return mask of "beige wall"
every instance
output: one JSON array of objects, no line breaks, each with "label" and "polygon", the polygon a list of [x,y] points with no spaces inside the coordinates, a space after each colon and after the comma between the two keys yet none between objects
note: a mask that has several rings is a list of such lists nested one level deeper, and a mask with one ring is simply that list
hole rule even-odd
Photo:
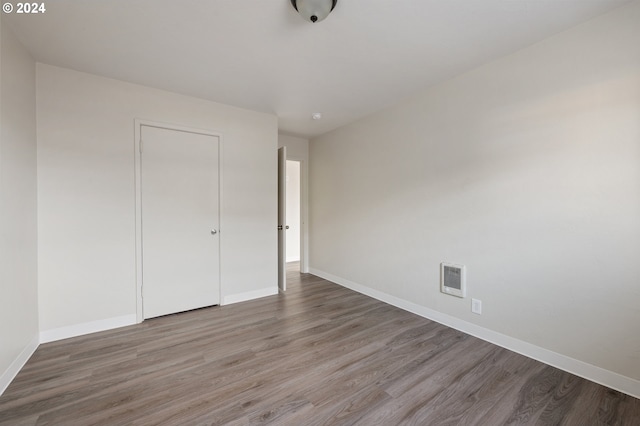
[{"label": "beige wall", "polygon": [[[640,392],[640,158],[640,1],[434,87],[394,107],[310,141],[310,263],[312,271],[430,313],[466,327],[525,347],[567,361],[610,378],[621,376],[629,391]],[[468,298],[460,299],[439,293],[439,264],[443,260],[467,265]],[[470,312],[471,298],[482,299],[484,311],[481,317]]]},{"label": "beige wall", "polygon": [[36,125],[35,62],[14,36],[5,23],[1,25],[0,77],[0,394],[38,345],[37,256],[36,153]]},{"label": "beige wall", "polygon": [[309,143],[308,139],[300,138],[282,134],[279,134],[278,139],[278,148],[285,146],[287,147],[287,153],[288,157],[299,161],[302,160],[308,160],[309,148]]},{"label": "beige wall", "polygon": [[239,300],[277,292],[276,224],[277,194],[276,178],[277,118],[273,115],[249,111],[167,92],[42,64],[37,65],[39,249],[40,328],[46,333],[61,329],[82,331],[82,323],[99,327],[124,323],[136,314],[135,247],[134,124],[136,118],[216,131],[222,134],[221,278],[222,300]]}]

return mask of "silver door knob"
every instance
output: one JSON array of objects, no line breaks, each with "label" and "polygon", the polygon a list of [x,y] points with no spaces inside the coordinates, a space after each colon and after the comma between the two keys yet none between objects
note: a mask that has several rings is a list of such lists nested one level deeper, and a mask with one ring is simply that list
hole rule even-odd
[{"label": "silver door knob", "polygon": [[212,236],[213,235],[217,234],[217,230],[216,229],[212,229],[211,232]]}]

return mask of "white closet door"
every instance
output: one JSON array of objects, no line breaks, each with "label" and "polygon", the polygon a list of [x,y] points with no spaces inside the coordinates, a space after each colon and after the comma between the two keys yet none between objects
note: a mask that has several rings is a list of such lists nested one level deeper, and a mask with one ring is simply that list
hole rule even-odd
[{"label": "white closet door", "polygon": [[142,220],[142,286],[144,319],[219,304],[220,300],[219,265],[219,139],[215,136],[142,125],[141,130],[141,198]]}]

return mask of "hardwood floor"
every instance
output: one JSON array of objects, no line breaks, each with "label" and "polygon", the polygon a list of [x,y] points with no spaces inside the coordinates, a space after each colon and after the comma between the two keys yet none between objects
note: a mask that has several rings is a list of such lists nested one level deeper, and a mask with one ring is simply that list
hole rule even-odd
[{"label": "hardwood floor", "polygon": [[233,305],[208,308],[145,321],[138,325],[41,345],[0,399],[0,425],[182,425],[219,424],[238,425],[261,424],[288,425],[507,425],[640,425],[640,401],[349,290],[319,278],[297,272],[295,263],[288,272],[288,289],[286,294]]}]

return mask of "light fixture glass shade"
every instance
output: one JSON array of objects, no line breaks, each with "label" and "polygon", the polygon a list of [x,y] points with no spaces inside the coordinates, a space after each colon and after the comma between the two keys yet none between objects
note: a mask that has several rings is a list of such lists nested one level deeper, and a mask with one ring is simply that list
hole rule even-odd
[{"label": "light fixture glass shade", "polygon": [[291,0],[292,3],[301,16],[310,22],[319,22],[325,19],[334,8],[338,0]]}]

